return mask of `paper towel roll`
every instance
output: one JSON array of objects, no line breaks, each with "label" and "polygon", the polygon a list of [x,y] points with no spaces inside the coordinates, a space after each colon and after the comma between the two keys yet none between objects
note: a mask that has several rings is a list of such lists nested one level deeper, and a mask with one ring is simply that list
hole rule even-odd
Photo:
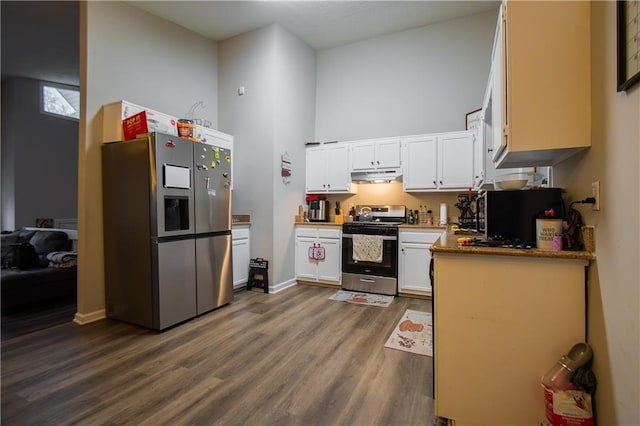
[{"label": "paper towel roll", "polygon": [[440,215],[439,224],[442,225],[447,225],[448,220],[447,219],[447,206],[445,203],[441,203],[440,206]]}]

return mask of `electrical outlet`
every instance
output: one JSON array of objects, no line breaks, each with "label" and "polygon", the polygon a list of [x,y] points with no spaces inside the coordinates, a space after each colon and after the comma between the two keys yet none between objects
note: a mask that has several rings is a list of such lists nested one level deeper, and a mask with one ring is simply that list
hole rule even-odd
[{"label": "electrical outlet", "polygon": [[601,201],[600,196],[600,182],[598,181],[594,181],[596,182],[592,182],[592,195],[595,199],[595,203],[592,204],[592,210],[597,211],[601,210],[600,209],[600,205]]}]

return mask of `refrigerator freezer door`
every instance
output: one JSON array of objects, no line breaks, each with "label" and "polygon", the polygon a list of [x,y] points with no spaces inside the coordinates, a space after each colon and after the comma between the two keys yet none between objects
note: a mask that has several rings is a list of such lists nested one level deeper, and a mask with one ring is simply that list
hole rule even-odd
[{"label": "refrigerator freezer door", "polygon": [[153,133],[151,137],[151,147],[153,154],[151,162],[151,215],[152,235],[160,237],[169,236],[188,235],[194,233],[193,167],[193,159],[192,142],[178,137],[157,133]]},{"label": "refrigerator freezer door", "polygon": [[193,147],[194,167],[194,193],[196,209],[195,214],[195,233],[200,234],[204,233],[226,231],[231,229],[231,197],[230,193],[231,177],[231,150],[201,143],[192,143]]},{"label": "refrigerator freezer door", "polygon": [[196,283],[195,260],[195,239],[189,239],[161,242],[155,244],[155,258],[156,266],[154,270],[158,274],[155,279],[154,293],[157,301],[154,316],[154,328],[161,330],[196,316]]},{"label": "refrigerator freezer door", "polygon": [[197,311],[198,315],[206,312],[231,302],[233,296],[232,253],[231,249],[232,245],[232,241],[230,233],[226,234],[206,237],[196,239],[197,267]]}]

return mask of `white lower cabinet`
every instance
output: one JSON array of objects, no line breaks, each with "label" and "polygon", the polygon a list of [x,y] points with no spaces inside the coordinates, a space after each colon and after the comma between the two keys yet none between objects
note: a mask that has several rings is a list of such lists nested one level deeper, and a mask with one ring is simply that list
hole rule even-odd
[{"label": "white lower cabinet", "polygon": [[250,255],[250,232],[249,225],[241,225],[232,227],[232,247],[233,269],[233,285],[234,289],[244,286],[248,282]]},{"label": "white lower cabinet", "polygon": [[404,293],[426,295],[431,295],[432,287],[429,275],[429,269],[431,258],[431,254],[430,249],[433,243],[439,239],[443,232],[437,232],[425,230],[415,230],[407,231],[399,230],[398,289],[399,293]]},{"label": "white lower cabinet", "polygon": [[[341,238],[341,229],[324,226],[297,226],[295,236],[295,269],[296,279],[305,281],[318,282],[323,282],[333,284],[340,284],[341,280],[341,251],[342,247]],[[310,256],[309,249],[314,247],[323,249],[324,259],[315,259]]]}]

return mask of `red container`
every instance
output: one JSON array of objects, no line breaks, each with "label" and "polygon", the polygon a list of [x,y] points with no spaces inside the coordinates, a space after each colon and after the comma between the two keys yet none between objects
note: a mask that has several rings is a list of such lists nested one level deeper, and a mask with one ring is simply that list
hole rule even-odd
[{"label": "red container", "polygon": [[548,388],[543,385],[545,402],[545,412],[547,421],[554,426],[594,426],[593,419],[591,396],[588,393],[577,390],[555,391]]}]

